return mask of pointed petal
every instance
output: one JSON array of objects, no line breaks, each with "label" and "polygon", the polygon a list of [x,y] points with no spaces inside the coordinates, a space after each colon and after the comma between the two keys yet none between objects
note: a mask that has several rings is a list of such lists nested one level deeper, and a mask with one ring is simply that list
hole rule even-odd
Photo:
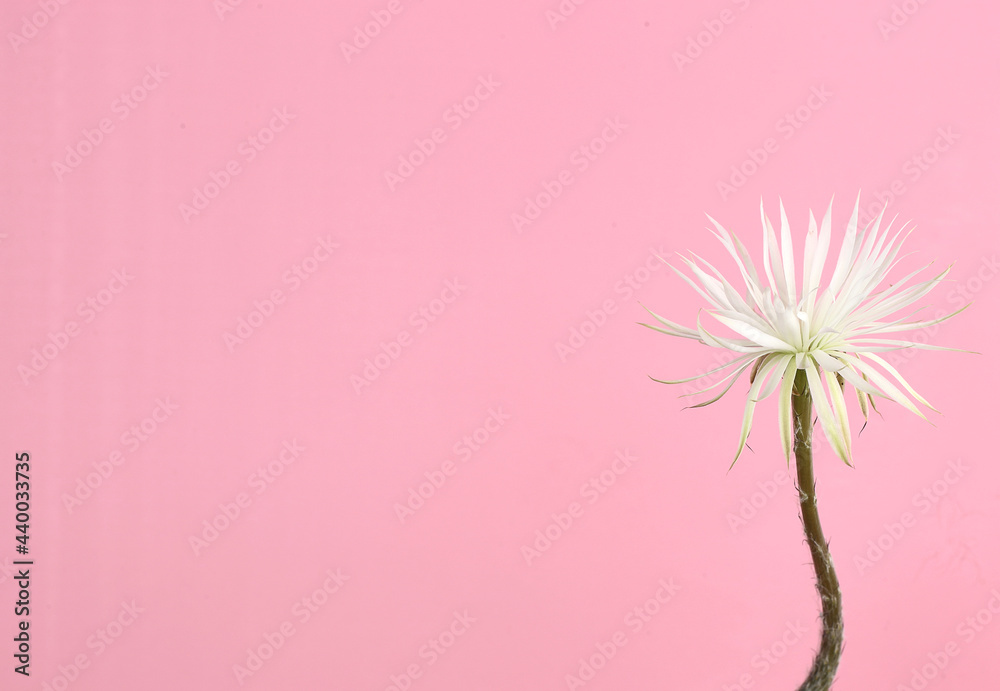
[{"label": "pointed petal", "polygon": [[871,278],[860,288],[861,292],[868,294],[882,282],[897,262],[897,257],[906,239],[913,228],[905,224],[895,234],[889,244],[878,255],[872,263],[872,269]]},{"label": "pointed petal", "polygon": [[857,233],[858,215],[860,200],[860,193],[853,212],[847,227],[836,266],[828,288],[835,295],[839,294],[840,289],[850,270],[853,258]]},{"label": "pointed petal", "polygon": [[[748,314],[763,320],[754,310],[749,301],[742,296],[736,290],[722,274],[711,264],[696,254],[692,252],[692,256],[703,263],[707,269],[713,272],[715,278],[720,285],[726,300],[732,309]],[[752,292],[750,297],[754,297]],[[756,305],[756,297],[754,299]]]},{"label": "pointed petal", "polygon": [[767,349],[790,352],[796,350],[792,346],[776,336],[765,332],[753,325],[727,315],[713,312],[711,315],[717,320],[740,335]]},{"label": "pointed petal", "polygon": [[861,342],[853,348],[859,352],[864,352],[862,349],[869,344],[895,346],[889,350],[912,348],[916,349],[976,353],[976,351],[972,351],[961,349],[934,345],[902,340],[897,340],[866,338],[856,339]]},{"label": "pointed petal", "polygon": [[792,426],[792,407],[791,402],[792,390],[796,373],[795,359],[790,357],[782,377],[781,389],[779,393],[779,432],[783,450],[786,456],[786,464],[790,463],[791,450],[793,445]]},{"label": "pointed petal", "polygon": [[689,393],[681,394],[679,398],[701,395],[725,383],[727,384],[726,389],[727,391],[732,382],[736,380],[747,368],[754,364],[753,362],[747,362],[734,371],[724,374],[719,380],[700,390]]},{"label": "pointed petal", "polygon": [[[706,273],[692,261],[682,256],[681,259],[690,270],[694,273],[696,278],[715,303],[721,306],[725,309],[732,307],[729,302],[721,283],[717,278],[711,276]],[[708,265],[711,268],[715,268]]]},{"label": "pointed petal", "polygon": [[934,411],[940,413],[940,412],[918,393],[913,388],[894,367],[882,358],[873,354],[868,354],[868,358],[882,367],[887,373],[898,381],[915,400]]},{"label": "pointed petal", "polygon": [[818,240],[818,228],[816,220],[811,209],[809,212],[809,221],[803,258],[802,289],[801,299],[802,303],[807,303],[810,293],[813,289],[811,282],[811,276],[813,268],[813,263],[816,252]]},{"label": "pointed petal", "polygon": [[687,338],[702,341],[699,335],[692,336],[652,325],[640,322],[636,323],[640,325],[660,333],[676,337]]},{"label": "pointed petal", "polygon": [[778,332],[773,325],[760,315],[747,308],[740,310],[720,310],[712,312],[713,316],[720,316],[740,322],[754,327],[766,334],[777,334]]},{"label": "pointed petal", "polygon": [[832,215],[833,198],[832,197],[828,208],[822,220],[810,271],[810,283],[808,287],[808,294],[803,297],[808,297],[810,312],[818,296],[822,274],[824,270],[831,241]]},{"label": "pointed petal", "polygon": [[821,382],[821,378],[816,364],[812,358],[807,358],[805,363],[811,396],[822,427],[827,438],[838,457],[848,463],[850,457],[844,442],[841,436],[840,429]]},{"label": "pointed petal", "polygon": [[898,403],[923,419],[927,420],[926,416],[890,381],[880,372],[866,362],[857,357],[845,355],[844,359],[849,362],[873,384],[889,398]]},{"label": "pointed petal", "polygon": [[699,333],[704,343],[711,346],[728,349],[736,352],[747,353],[756,353],[765,350],[758,345],[749,341],[742,341],[715,336],[707,331],[702,326],[700,321],[701,311],[699,311],[696,321],[696,325]]},{"label": "pointed petal", "polygon": [[849,362],[848,366],[838,372],[846,381],[854,386],[856,390],[863,392],[867,395],[870,401],[872,396],[877,396],[889,399],[887,395],[871,384],[864,375],[859,374]]},{"label": "pointed petal", "polygon": [[841,311],[834,319],[838,319],[852,311],[868,298],[871,289],[881,281],[880,277],[884,268],[873,261],[869,255],[872,249],[872,245],[878,231],[878,225],[882,217],[881,213],[857,239],[855,250],[856,255],[852,262],[851,268],[838,294],[838,299],[843,306]]},{"label": "pointed petal", "polygon": [[843,369],[847,365],[833,357],[826,352],[817,350],[811,353],[819,366],[825,371],[835,373]]},{"label": "pointed petal", "polygon": [[751,363],[747,363],[731,376],[730,380],[726,387],[717,395],[711,399],[687,407],[690,408],[700,408],[711,404],[719,400],[727,393],[734,383],[738,380],[740,375],[749,367]]},{"label": "pointed petal", "polygon": [[769,377],[767,381],[763,386],[756,401],[758,402],[763,401],[772,395],[782,381],[783,374],[785,371],[789,362],[793,360],[794,356],[790,354],[786,355],[779,355],[772,359],[768,367],[762,369],[758,376]]},{"label": "pointed petal", "polygon": [[[741,454],[749,434],[751,427],[753,415],[756,404],[755,400],[760,389],[763,384],[764,378],[759,376],[750,387],[746,402],[745,407],[741,430],[738,450],[730,468],[731,469],[735,464]],[[769,361],[774,358],[771,356],[765,356]],[[766,361],[762,368],[767,365]]]},{"label": "pointed petal", "polygon": [[868,400],[868,395],[863,392],[859,389],[855,387],[855,391],[859,404],[860,409],[866,421],[868,418],[869,411]]},{"label": "pointed petal", "polygon": [[783,204],[779,197],[782,266],[784,270],[784,281],[786,289],[786,304],[790,306],[796,305],[798,301],[795,288],[795,268],[792,237],[789,224]]},{"label": "pointed petal", "polygon": [[697,375],[683,379],[675,380],[661,380],[650,378],[659,383],[669,384],[673,385],[691,382],[705,377],[733,366],[741,364],[757,356],[756,354],[749,354],[738,357],[724,364]]},{"label": "pointed petal", "polygon": [[862,353],[885,352],[904,349],[908,348],[905,346],[895,346],[853,345],[848,343],[837,346],[838,351],[846,353]]},{"label": "pointed petal", "polygon": [[667,265],[686,283],[691,287],[712,306],[716,308],[723,309],[727,306],[719,303],[712,297],[700,286],[695,283],[695,281],[671,264]]},{"label": "pointed petal", "polygon": [[[869,322],[884,318],[911,304],[931,291],[950,271],[951,265],[932,279],[914,285],[898,293],[878,298],[853,315],[855,321]],[[893,287],[893,292],[897,289]]]},{"label": "pointed petal", "polygon": [[968,303],[956,311],[939,318],[929,320],[914,322],[906,322],[905,319],[898,321],[876,326],[868,329],[863,329],[855,333],[859,334],[876,333],[888,333],[921,329],[941,323],[957,315],[973,304]]},{"label": "pointed petal", "polygon": [[762,198],[760,208],[763,233],[764,270],[769,282],[772,292],[776,295],[783,297],[787,295],[784,284],[784,273],[781,264],[780,254],[776,236],[772,225],[764,211],[763,200]]},{"label": "pointed petal", "polygon": [[833,404],[833,408],[836,420],[839,424],[839,432],[844,444],[847,457],[843,460],[849,465],[852,465],[852,443],[850,431],[850,424],[846,405],[842,389],[834,373],[827,371],[825,375],[827,386],[830,392],[830,396]]},{"label": "pointed petal", "polygon": [[674,331],[678,332],[678,335],[682,335],[691,338],[700,338],[696,330],[677,324],[662,317],[656,313],[642,305],[643,308],[659,322],[663,325]]},{"label": "pointed petal", "polygon": [[712,217],[707,216],[719,232],[716,236],[736,262],[747,288],[756,301],[760,301],[760,284],[755,267],[745,248],[736,236],[727,230]]},{"label": "pointed petal", "polygon": [[827,317],[827,313],[833,304],[833,293],[829,290],[824,290],[812,310],[813,328],[822,324],[828,324]]}]

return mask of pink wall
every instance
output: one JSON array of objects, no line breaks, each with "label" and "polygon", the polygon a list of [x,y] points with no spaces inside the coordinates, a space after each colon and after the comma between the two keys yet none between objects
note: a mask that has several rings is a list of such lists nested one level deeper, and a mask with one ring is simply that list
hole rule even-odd
[{"label": "pink wall", "polygon": [[[682,410],[681,391],[648,380],[688,376],[715,363],[713,350],[643,330],[640,302],[689,324],[702,301],[652,257],[691,249],[729,271],[725,253],[704,229],[706,211],[739,233],[757,255],[761,196],[773,214],[780,194],[801,239],[809,208],[823,209],[833,193],[837,239],[858,189],[867,208],[888,197],[890,212],[917,223],[906,265],[955,263],[952,281],[928,296],[929,310],[976,303],[930,339],[984,354],[913,352],[900,369],[943,414],[931,425],[890,404],[855,440],[856,470],[843,466],[823,442],[816,458],[821,510],[843,586],[848,639],[838,689],[981,689],[995,686],[1000,607],[999,506],[995,440],[998,149],[997,8],[973,1],[820,3],[533,0],[515,2],[139,2],[12,0],[0,8],[4,222],[0,228],[4,480],[0,481],[0,687],[16,689],[391,689],[475,691],[573,689],[583,659],[602,665],[585,689],[793,689],[804,676],[817,640],[817,606],[793,488],[781,457],[773,399],[761,407],[747,453],[729,475],[745,385],[709,409]],[[30,680],[16,674],[14,454],[30,451]]]}]

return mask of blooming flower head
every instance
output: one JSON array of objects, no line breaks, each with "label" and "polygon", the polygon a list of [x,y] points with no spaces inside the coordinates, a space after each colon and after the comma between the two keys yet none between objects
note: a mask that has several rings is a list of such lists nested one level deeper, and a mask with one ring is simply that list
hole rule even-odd
[{"label": "blooming flower head", "polygon": [[[858,202],[849,221],[832,273],[826,283],[821,283],[831,246],[831,203],[819,226],[811,210],[799,280],[794,259],[792,234],[780,199],[780,242],[761,202],[763,234],[763,278],[739,239],[709,216],[714,234],[736,262],[744,288],[739,291],[710,264],[692,253],[693,259],[680,257],[694,278],[670,266],[709,303],[708,314],[738,337],[711,334],[702,324],[700,311],[694,329],[682,326],[649,311],[660,325],[642,325],[669,335],[696,340],[708,346],[734,351],[738,357],[709,373],[729,370],[720,380],[697,394],[725,385],[720,394],[693,407],[701,407],[719,400],[747,368],[752,370],[735,465],[748,438],[756,403],[779,391],[779,433],[787,460],[790,456],[793,438],[791,398],[797,371],[804,370],[820,423],[837,456],[851,465],[851,434],[844,393],[845,382],[854,388],[865,419],[877,396],[890,399],[926,419],[914,402],[935,410],[879,353],[904,348],[955,350],[912,341],[886,339],[883,335],[931,326],[956,315],[961,309],[940,319],[909,321],[918,310],[903,317],[893,316],[924,296],[944,279],[950,268],[928,280],[909,284],[926,266],[885,287],[880,286],[896,263],[906,224],[889,238],[893,221],[881,228],[885,208],[865,229],[858,228]],[[660,383],[676,384],[693,381],[705,375],[685,379]]]}]

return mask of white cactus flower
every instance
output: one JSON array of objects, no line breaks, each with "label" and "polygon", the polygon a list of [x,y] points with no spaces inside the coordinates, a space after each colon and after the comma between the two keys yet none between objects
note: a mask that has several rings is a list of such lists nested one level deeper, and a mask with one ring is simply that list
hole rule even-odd
[{"label": "white cactus flower", "polygon": [[[761,202],[763,234],[763,281],[741,241],[709,216],[716,236],[736,262],[745,288],[740,292],[709,263],[692,253],[693,259],[680,257],[694,278],[670,266],[710,304],[706,312],[740,337],[713,335],[702,325],[700,312],[694,329],[681,326],[648,310],[660,326],[642,324],[663,334],[696,340],[708,346],[736,351],[738,357],[708,373],[732,369],[718,382],[697,394],[725,385],[721,393],[693,407],[701,407],[719,400],[747,368],[752,370],[735,465],[750,433],[755,404],[777,391],[779,396],[779,432],[786,459],[790,457],[793,441],[791,398],[797,370],[804,370],[820,423],[837,456],[850,466],[852,462],[850,425],[843,390],[845,382],[853,387],[866,420],[874,397],[889,398],[925,419],[915,402],[935,410],[878,352],[909,348],[958,350],[911,341],[885,339],[881,335],[933,326],[959,313],[964,307],[940,319],[909,321],[916,311],[900,318],[892,316],[924,296],[945,278],[950,267],[931,279],[908,285],[926,266],[880,290],[880,285],[897,262],[905,224],[888,240],[893,220],[881,229],[885,208],[863,231],[858,229],[858,202],[849,221],[832,274],[825,284],[820,285],[831,244],[831,203],[819,226],[810,210],[799,285],[790,226],[780,200],[780,243]],[[694,381],[705,375],[684,379],[658,382],[672,384]]]}]

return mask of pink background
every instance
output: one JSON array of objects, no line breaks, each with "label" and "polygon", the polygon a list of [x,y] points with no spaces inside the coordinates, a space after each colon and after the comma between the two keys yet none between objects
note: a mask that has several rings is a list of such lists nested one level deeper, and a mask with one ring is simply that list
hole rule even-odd
[{"label": "pink background", "polygon": [[[844,590],[847,643],[837,689],[908,689],[926,664],[927,689],[977,689],[995,686],[1000,605],[999,498],[995,446],[998,168],[997,9],[985,3],[588,2],[537,0],[514,2],[228,2],[13,1],[2,5],[2,222],[3,414],[0,486],[0,687],[43,689],[390,689],[483,691],[575,688],[566,678],[613,640],[614,655],[584,685],[589,690],[795,688],[808,668],[818,635],[811,568],[779,444],[773,400],[760,409],[748,452],[729,475],[745,385],[711,408],[682,411],[681,391],[647,379],[690,376],[714,364],[713,350],[641,329],[642,304],[690,325],[702,300],[650,258],[691,249],[730,273],[729,260],[704,228],[706,211],[740,234],[758,256],[760,198],[775,215],[780,193],[799,239],[810,207],[822,211],[833,193],[837,239],[859,188],[866,207],[891,194],[889,212],[917,222],[906,266],[955,263],[952,279],[927,298],[931,310],[975,304],[930,339],[984,354],[917,352],[900,369],[943,414],[931,424],[888,404],[855,441],[856,470],[840,464],[823,441],[816,458],[820,506]],[[14,674],[14,453],[31,452],[31,678]],[[343,52],[375,12],[385,25],[361,49]],[[282,644],[255,672],[238,678],[251,650],[268,656],[268,639]],[[226,342],[250,318],[248,339]]]}]

